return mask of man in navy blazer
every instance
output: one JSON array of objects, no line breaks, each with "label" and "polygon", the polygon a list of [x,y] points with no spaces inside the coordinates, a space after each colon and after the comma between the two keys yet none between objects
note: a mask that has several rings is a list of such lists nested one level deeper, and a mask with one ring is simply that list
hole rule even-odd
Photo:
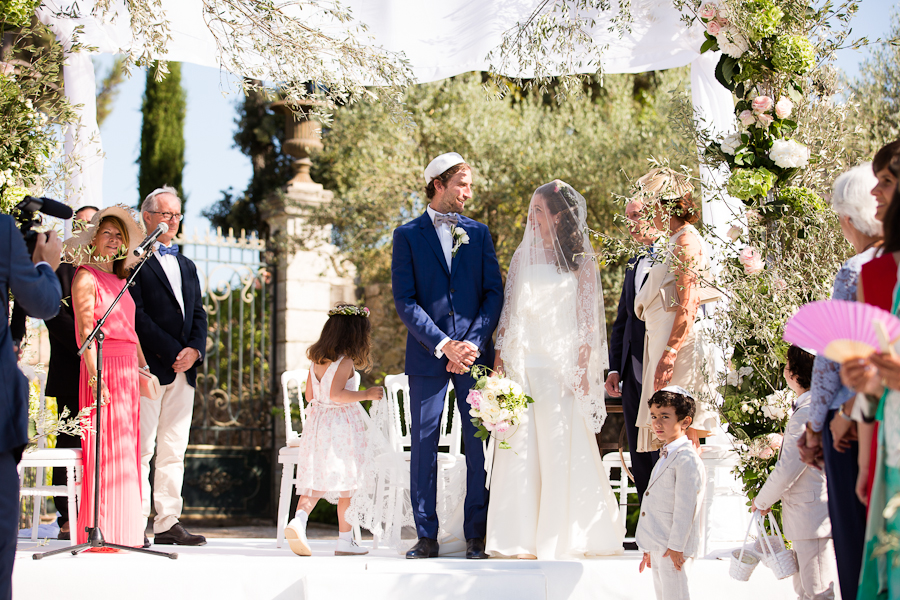
[{"label": "man in navy blazer", "polygon": [[17,466],[24,448],[28,441],[28,407],[29,385],[25,376],[19,370],[9,327],[8,300],[10,291],[28,316],[48,320],[58,313],[61,297],[61,288],[54,272],[60,261],[62,245],[55,232],[51,231],[46,237],[42,234],[38,235],[33,255],[29,257],[25,243],[12,218],[7,215],[0,215],[0,292],[3,300],[0,304],[0,383],[0,490],[0,600],[11,600],[11,583],[18,530],[19,506],[19,481]]},{"label": "man in navy blazer", "polygon": [[156,513],[153,526],[155,544],[201,545],[207,543],[203,536],[188,533],[179,521],[183,507],[182,489],[184,470],[184,458],[188,443],[196,385],[197,367],[202,363],[206,348],[207,322],[196,267],[192,261],[179,253],[177,246],[172,244],[182,218],[180,201],[174,188],[164,186],[148,194],[141,207],[142,217],[149,234],[161,223],[168,224],[168,231],[159,236],[151,256],[140,271],[131,290],[136,309],[135,316],[136,330],[151,371],[159,380],[162,391],[158,398],[141,397],[140,423],[143,515],[149,518],[151,505],[149,476],[151,459],[156,451],[153,492],[153,503]]},{"label": "man in navy blazer", "polygon": [[461,420],[467,467],[464,531],[467,542],[466,558],[488,558],[484,551],[488,498],[485,486],[484,455],[481,441],[475,437],[476,429],[468,416],[467,395],[475,380],[466,372],[474,364],[492,366],[494,353],[492,335],[498,323],[503,301],[502,279],[489,230],[485,225],[458,214],[471,197],[471,169],[457,152],[438,156],[425,169],[426,193],[430,203],[425,213],[393,231],[392,284],[396,310],[408,330],[405,365],[410,384],[411,430],[411,490],[413,509],[419,541],[407,554],[407,558],[430,558],[438,555],[438,518],[436,512],[437,457],[440,419],[448,383],[452,378]]},{"label": "man in navy blazer", "polygon": [[[623,412],[630,451],[632,472],[638,492],[638,500],[642,500],[659,453],[637,453],[637,429],[636,422],[641,394],[645,323],[634,315],[635,296],[643,284],[652,262],[652,256],[644,254],[634,257],[628,261],[622,290],[610,340],[610,369],[605,385],[607,393],[614,397],[622,397]],[[641,213],[644,204],[638,200],[632,200],[626,206],[626,216],[629,222],[629,231],[635,241],[651,247],[659,233]]]}]

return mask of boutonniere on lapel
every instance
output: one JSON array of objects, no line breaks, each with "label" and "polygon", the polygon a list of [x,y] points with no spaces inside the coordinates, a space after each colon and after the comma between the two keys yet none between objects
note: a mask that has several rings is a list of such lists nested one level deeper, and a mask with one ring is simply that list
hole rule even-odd
[{"label": "boutonniere on lapel", "polygon": [[454,243],[451,252],[452,257],[455,257],[460,247],[465,244],[469,244],[469,236],[460,226],[452,226],[451,233]]}]

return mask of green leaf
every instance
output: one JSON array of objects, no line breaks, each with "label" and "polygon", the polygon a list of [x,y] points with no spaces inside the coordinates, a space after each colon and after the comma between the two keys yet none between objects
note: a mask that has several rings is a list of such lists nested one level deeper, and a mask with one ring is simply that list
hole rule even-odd
[{"label": "green leaf", "polygon": [[713,37],[712,37],[707,34],[707,38],[701,47],[700,52],[702,54],[708,51],[715,51],[719,50],[717,40]]}]

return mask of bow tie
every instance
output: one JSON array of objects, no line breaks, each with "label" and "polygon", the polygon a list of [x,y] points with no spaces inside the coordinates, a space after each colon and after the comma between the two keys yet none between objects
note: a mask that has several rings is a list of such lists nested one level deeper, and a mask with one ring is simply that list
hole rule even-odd
[{"label": "bow tie", "polygon": [[668,449],[667,445],[664,445],[660,450],[660,457],[664,459],[667,457],[668,453]]},{"label": "bow tie", "polygon": [[169,255],[175,256],[179,253],[177,245],[172,245],[168,247],[164,246],[165,245],[160,244],[157,249],[160,256],[164,256]]},{"label": "bow tie", "polygon": [[452,213],[445,215],[439,213],[435,215],[434,221],[434,225],[438,227],[445,223],[452,227],[456,227],[458,220],[458,214]]}]

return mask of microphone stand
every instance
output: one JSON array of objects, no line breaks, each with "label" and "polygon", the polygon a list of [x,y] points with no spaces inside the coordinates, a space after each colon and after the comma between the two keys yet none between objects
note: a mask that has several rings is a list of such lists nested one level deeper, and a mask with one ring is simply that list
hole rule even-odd
[{"label": "microphone stand", "polygon": [[37,560],[66,552],[76,555],[90,548],[101,548],[105,547],[175,559],[179,558],[177,552],[169,553],[138,547],[119,545],[106,542],[99,525],[101,440],[102,394],[102,363],[104,334],[101,328],[126,291],[133,286],[137,274],[152,253],[148,248],[132,271],[126,283],[103,316],[78,350],[77,355],[81,356],[96,339],[97,345],[96,367],[97,379],[95,386],[95,444],[93,497],[94,503],[93,526],[84,528],[88,534],[88,541],[73,547],[66,547],[42,553],[33,553],[33,559]]}]

